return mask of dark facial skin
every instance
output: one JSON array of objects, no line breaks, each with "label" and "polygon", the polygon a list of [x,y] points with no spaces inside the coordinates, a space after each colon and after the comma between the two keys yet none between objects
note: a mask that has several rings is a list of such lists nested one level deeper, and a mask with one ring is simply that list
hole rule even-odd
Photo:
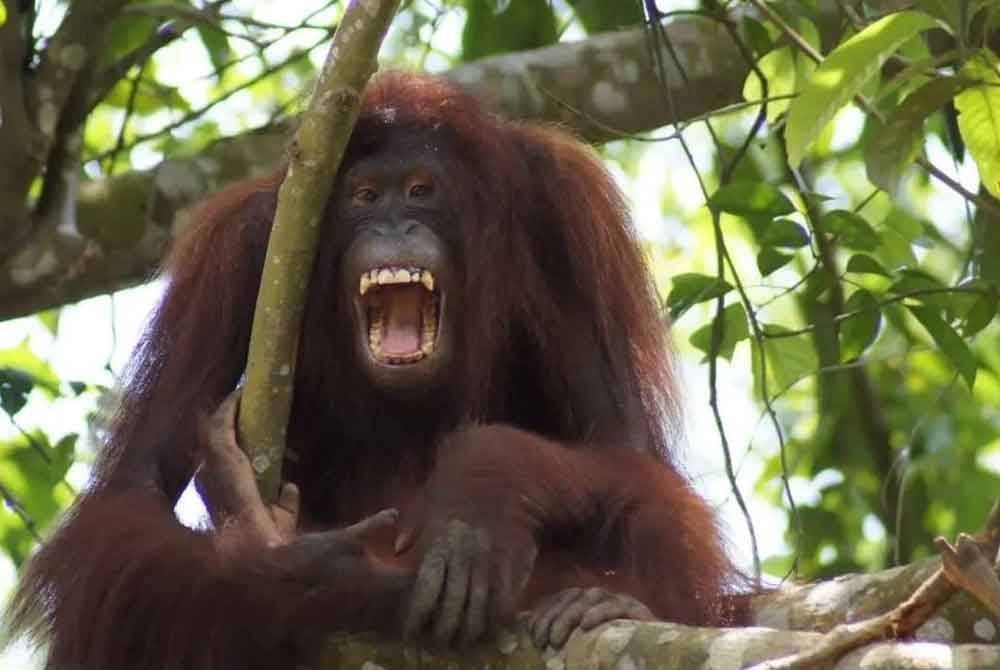
[{"label": "dark facial skin", "polygon": [[458,283],[451,250],[445,242],[446,230],[456,217],[449,181],[431,143],[416,142],[413,146],[368,155],[350,167],[338,187],[336,198],[337,216],[353,237],[346,250],[340,280],[352,309],[357,361],[374,386],[389,392],[422,393],[435,389],[442,381],[454,356],[456,334],[450,317]]}]

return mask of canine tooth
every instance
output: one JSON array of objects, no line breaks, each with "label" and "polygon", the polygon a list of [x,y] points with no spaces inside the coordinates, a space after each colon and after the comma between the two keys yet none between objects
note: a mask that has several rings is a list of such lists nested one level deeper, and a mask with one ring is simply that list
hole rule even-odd
[{"label": "canine tooth", "polygon": [[361,295],[364,295],[369,289],[372,283],[370,278],[367,273],[361,276],[360,281],[360,287],[359,291]]},{"label": "canine tooth", "polygon": [[416,270],[411,271],[409,281],[413,283],[418,283],[421,279],[421,273]]},{"label": "canine tooth", "polygon": [[394,274],[392,270],[388,269],[382,269],[378,271],[377,279],[378,283],[381,285],[393,283],[394,278]]},{"label": "canine tooth", "polygon": [[424,271],[421,275],[420,280],[422,284],[428,291],[433,292],[434,288],[434,279],[432,274],[428,271]]},{"label": "canine tooth", "polygon": [[395,283],[410,283],[410,274],[408,270],[402,269],[397,269],[394,277]]}]

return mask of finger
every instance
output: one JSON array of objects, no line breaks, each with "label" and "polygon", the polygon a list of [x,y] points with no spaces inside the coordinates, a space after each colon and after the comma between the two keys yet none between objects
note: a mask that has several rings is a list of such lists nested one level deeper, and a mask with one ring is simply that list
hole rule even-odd
[{"label": "finger", "polygon": [[232,456],[234,449],[240,453],[236,436],[236,417],[241,395],[241,390],[235,390],[229,394],[207,420],[201,422],[204,443],[208,448],[208,454],[218,457]]},{"label": "finger", "polygon": [[651,611],[641,602],[632,598],[620,596],[596,604],[586,611],[579,624],[580,628],[588,630],[612,620],[619,619],[630,619],[640,621],[648,621],[654,619]]},{"label": "finger", "polygon": [[516,607],[525,587],[530,579],[537,554],[537,546],[531,545],[512,557],[508,551],[499,557],[497,569],[498,573],[499,590],[496,595],[496,613],[502,622],[509,620],[516,612]]},{"label": "finger", "polygon": [[545,604],[541,612],[533,618],[530,630],[535,643],[539,648],[543,648],[550,642],[550,630],[553,623],[562,612],[581,596],[582,589],[574,587],[565,590],[557,594]]},{"label": "finger", "polygon": [[394,553],[398,554],[402,553],[413,545],[417,533],[413,530],[408,528],[399,532],[394,544]]},{"label": "finger", "polygon": [[389,508],[380,511],[350,526],[346,527],[341,531],[347,535],[355,539],[360,539],[368,533],[381,529],[395,526],[399,518],[399,511],[395,508]]},{"label": "finger", "polygon": [[467,646],[480,638],[487,628],[487,621],[490,614],[489,607],[490,581],[490,563],[492,544],[489,534],[478,530],[476,538],[478,554],[474,561],[469,580],[469,593],[466,611],[459,637],[460,646]]},{"label": "finger", "polygon": [[288,482],[282,484],[277,502],[271,508],[271,515],[277,530],[282,540],[290,540],[294,535],[297,529],[300,510],[300,491],[294,483]]},{"label": "finger", "polygon": [[562,647],[568,639],[571,634],[579,625],[586,611],[608,597],[607,593],[603,590],[595,587],[586,590],[558,614],[554,619],[549,630],[549,643],[555,647]]},{"label": "finger", "polygon": [[442,592],[447,571],[447,545],[439,540],[426,554],[421,565],[415,582],[409,610],[404,628],[404,635],[407,639],[417,636],[423,631],[436,607]]},{"label": "finger", "polygon": [[442,644],[449,644],[458,631],[469,593],[469,582],[473,557],[476,555],[474,536],[469,526],[459,521],[454,521],[449,524],[446,536],[446,541],[449,548],[448,555],[447,578],[445,582],[443,598],[434,627],[433,637]]}]

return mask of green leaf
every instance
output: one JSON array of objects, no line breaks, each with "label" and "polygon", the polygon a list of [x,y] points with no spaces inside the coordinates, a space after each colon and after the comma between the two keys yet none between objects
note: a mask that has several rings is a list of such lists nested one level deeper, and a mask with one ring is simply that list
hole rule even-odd
[{"label": "green leaf", "polygon": [[41,312],[36,315],[39,320],[52,335],[58,335],[58,328],[61,312],[61,308],[54,308]]},{"label": "green leaf", "polygon": [[808,245],[810,238],[809,234],[803,226],[789,219],[778,219],[767,225],[761,240],[761,245],[768,246],[798,248]]},{"label": "green leaf", "polygon": [[988,326],[997,315],[1000,308],[1000,294],[996,288],[982,281],[975,281],[962,285],[983,290],[984,294],[976,296],[970,307],[964,312],[962,326],[962,333],[965,338],[970,338]]},{"label": "green leaf", "polygon": [[949,360],[963,378],[970,389],[974,386],[978,365],[977,361],[966,343],[956,332],[952,327],[943,320],[935,309],[929,307],[909,306],[909,309],[929,333],[941,351]]},{"label": "green leaf", "polygon": [[667,302],[671,312],[671,317],[675,320],[679,318],[693,305],[725,295],[733,288],[730,284],[716,277],[694,273],[684,273],[673,277],[673,287],[669,295]]},{"label": "green leaf", "polygon": [[770,218],[793,213],[795,209],[790,200],[775,186],[759,181],[742,181],[729,184],[717,190],[710,198],[708,203],[711,208],[740,216],[762,216]]},{"label": "green leaf", "polygon": [[978,167],[982,184],[996,198],[1000,198],[1000,61],[989,52],[985,50],[979,52],[962,67],[961,76],[980,82],[960,93],[955,99],[955,105],[959,113],[958,124],[963,139]]},{"label": "green leaf", "polygon": [[60,379],[48,364],[30,349],[26,340],[16,347],[0,350],[0,367],[15,368],[31,376],[35,385],[50,395],[55,396],[59,394]]},{"label": "green leaf", "polygon": [[[788,388],[800,380],[815,373],[819,366],[819,360],[812,338],[809,334],[790,336],[779,336],[788,330],[777,326],[768,325],[764,327],[765,335],[773,336],[764,339],[764,351],[766,356],[768,376],[768,392],[771,396]],[[760,350],[756,340],[751,340],[754,346],[753,367],[757,397],[762,397],[763,390],[760,363]]]},{"label": "green leaf", "polygon": [[878,302],[872,294],[866,290],[862,289],[854,292],[845,304],[845,312],[859,312],[843,322],[840,328],[841,362],[847,362],[859,358],[877,339],[882,320],[881,310]]},{"label": "green leaf", "polygon": [[[721,326],[722,330],[718,350],[718,355],[730,361],[737,343],[749,337],[749,329],[748,322],[744,308],[741,303],[732,303],[723,310]],[[711,323],[700,328],[692,334],[689,341],[693,346],[706,354],[706,361],[711,352],[713,333],[718,316],[715,316]]]},{"label": "green leaf", "polygon": [[232,52],[228,36],[222,31],[214,26],[207,24],[199,24],[196,29],[203,46],[206,50],[216,72],[221,71],[232,58]]},{"label": "green leaf", "polygon": [[849,260],[846,267],[847,272],[862,274],[873,274],[888,277],[890,276],[889,272],[874,258],[866,254],[859,253],[852,256]]},{"label": "green leaf", "polygon": [[[769,52],[759,59],[757,64],[760,71],[767,79],[767,94],[770,97],[794,94],[796,84],[796,62],[794,53],[791,47],[782,47]],[[751,102],[761,100],[764,95],[763,87],[756,72],[752,71],[747,76],[743,88],[743,95],[744,99]],[[791,99],[769,101],[767,109],[767,119],[772,122],[787,110]]]},{"label": "green leaf", "polygon": [[820,225],[823,231],[836,235],[840,243],[846,247],[864,250],[875,250],[879,245],[880,239],[877,233],[867,221],[859,215],[847,210],[833,210],[823,215]]},{"label": "green leaf", "polygon": [[840,108],[857,95],[869,80],[879,72],[886,59],[904,43],[919,33],[938,25],[934,19],[920,12],[904,11],[891,14],[873,23],[834,49],[820,65],[790,105],[785,133],[789,162],[794,167],[798,167],[808,148]]},{"label": "green leaf", "polygon": [[14,416],[26,405],[28,397],[35,384],[33,376],[22,370],[10,367],[0,367],[0,407],[10,416]]},{"label": "green leaf", "polygon": [[641,6],[638,2],[607,2],[607,0],[570,0],[569,4],[573,7],[574,12],[588,34],[600,32],[618,30],[640,24],[644,18]]},{"label": "green leaf", "polygon": [[865,150],[865,162],[868,178],[872,183],[893,195],[897,194],[905,171],[910,168],[922,147],[924,137],[923,130],[925,119],[941,108],[957,94],[969,86],[971,82],[965,78],[945,77],[930,81],[911,94],[889,116],[884,126],[873,132]]},{"label": "green leaf", "polygon": [[7,17],[7,11],[3,0],[0,0],[0,26],[4,25],[6,21]]},{"label": "green leaf", "polygon": [[772,247],[765,247],[758,253],[757,260],[757,265],[761,275],[765,277],[789,263],[795,256],[783,253],[778,251]]},{"label": "green leaf", "polygon": [[557,19],[549,0],[518,0],[514,2],[491,0],[466,0],[467,17],[462,34],[462,61],[470,61],[500,53],[527,50],[555,43],[558,39]]}]

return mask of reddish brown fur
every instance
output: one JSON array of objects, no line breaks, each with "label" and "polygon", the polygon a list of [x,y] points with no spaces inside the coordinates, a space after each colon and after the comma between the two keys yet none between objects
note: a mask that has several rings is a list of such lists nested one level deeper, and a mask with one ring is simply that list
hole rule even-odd
[{"label": "reddish brown fur", "polygon": [[[301,346],[289,443],[299,458],[285,473],[302,488],[305,514],[312,525],[342,525],[390,505],[407,506],[428,480],[449,482],[448,498],[484,519],[502,515],[538,532],[542,552],[523,604],[572,584],[597,584],[634,595],[665,619],[714,625],[728,621],[725,595],[736,577],[723,551],[712,514],[672,463],[668,448],[677,420],[677,390],[655,299],[621,194],[590,150],[558,130],[504,123],[482,112],[473,100],[439,80],[389,72],[372,83],[346,161],[350,161],[391,128],[449,128],[457,151],[448,159],[462,185],[460,254],[463,285],[462,352],[451,383],[421,407],[406,406],[367,387],[352,360],[335,282],[342,249],[327,232],[314,273]],[[96,469],[95,483],[28,567],[13,606],[16,626],[50,641],[50,669],[271,668],[286,666],[293,633],[339,629],[394,629],[409,583],[383,585],[381,594],[363,580],[349,579],[312,591],[261,551],[223,562],[208,535],[180,527],[170,510],[197,463],[195,416],[218,405],[244,369],[252,313],[279,178],[244,182],[211,199],[166,263],[167,291],[132,361],[121,411]]]}]

